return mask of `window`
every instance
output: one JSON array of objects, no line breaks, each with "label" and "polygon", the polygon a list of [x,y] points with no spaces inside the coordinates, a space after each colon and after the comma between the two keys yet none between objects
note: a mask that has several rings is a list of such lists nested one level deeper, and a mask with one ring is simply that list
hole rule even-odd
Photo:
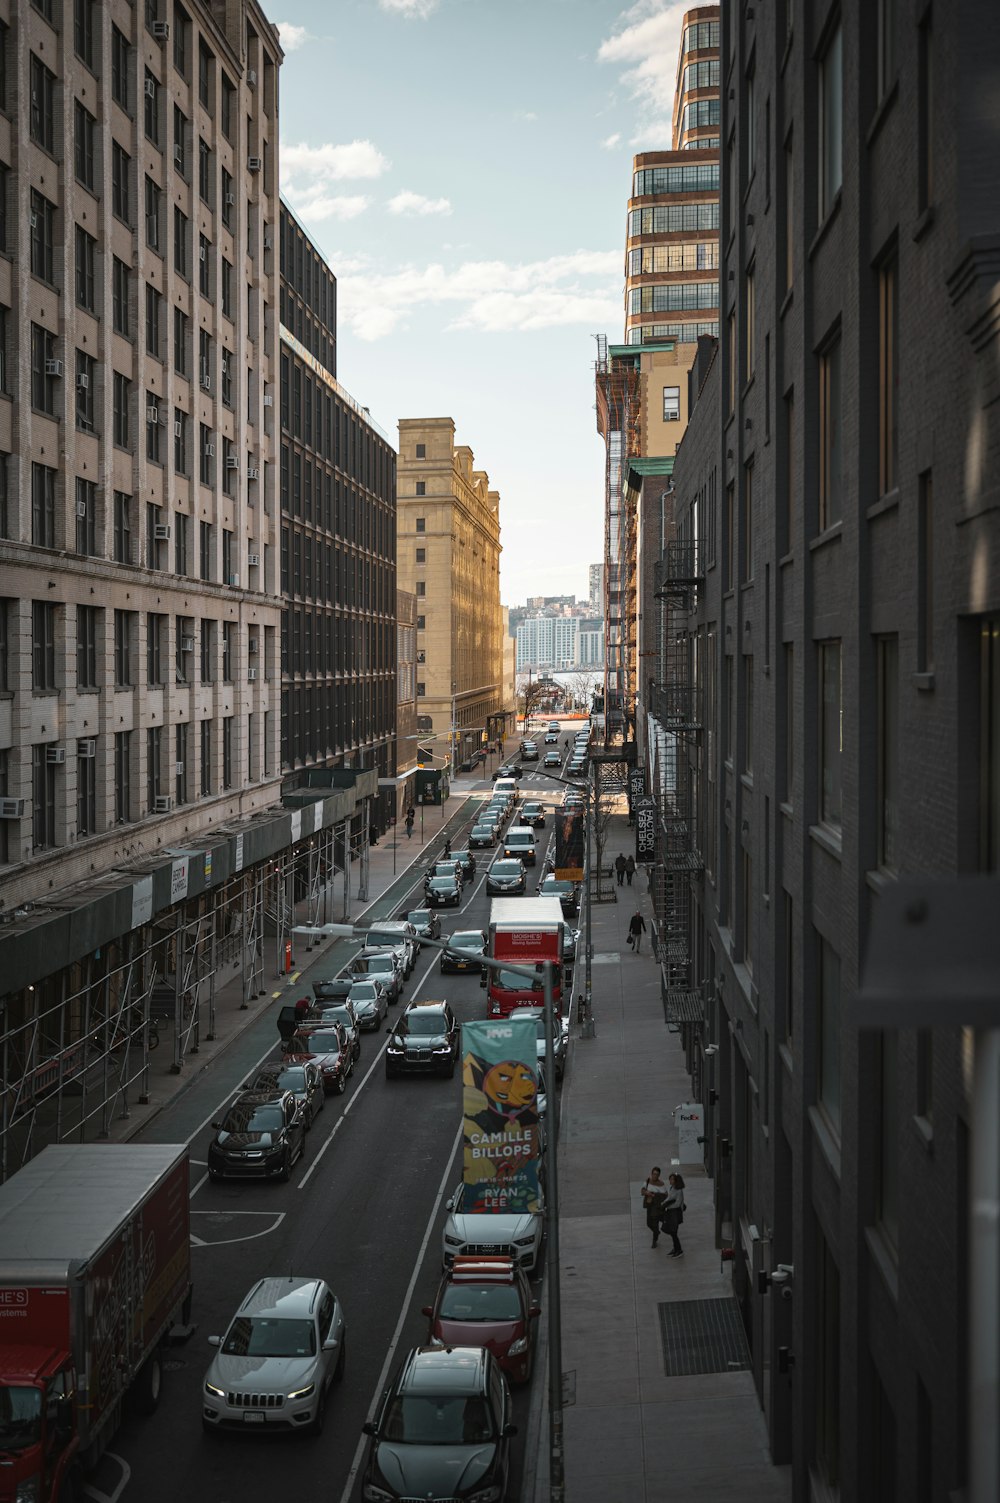
[{"label": "window", "polygon": [[116,446],[126,449],[131,447],[130,407],[131,391],[131,384],[127,377],[116,371],[113,376],[113,440]]},{"label": "window", "polygon": [[214,483],[215,469],[215,447],[212,441],[212,430],[204,424],[200,424],[200,480],[202,484],[210,486]]},{"label": "window", "polygon": [[735,413],[737,388],[738,350],[736,339],[736,315],[734,310],[728,315],[727,324],[727,359],[728,381],[728,410],[730,414]]},{"label": "window", "polygon": [[743,736],[743,769],[748,775],[752,775],[754,768],[753,717],[754,703],[754,659],[752,655],[743,655],[744,697]]},{"label": "window", "polygon": [[96,556],[97,552],[96,530],[97,490],[96,483],[77,477],[75,484],[76,553],[85,556]]},{"label": "window", "polygon": [[186,576],[188,572],[188,517],[185,513],[175,512],[173,523],[175,561],[174,566],[174,572],[180,576]]},{"label": "window", "polygon": [[162,298],[157,289],[150,284],[146,284],[146,317],[145,324],[147,353],[158,359],[162,359]]},{"label": "window", "polygon": [[416,582],[416,587],[415,592],[418,597],[424,598],[426,594],[426,582],[421,580]]},{"label": "window", "polygon": [[898,810],[898,638],[892,636],[878,639],[877,646],[877,863],[880,868],[890,871],[897,870],[896,838]]},{"label": "window", "polygon": [[56,343],[55,336],[40,326],[31,324],[31,403],[34,408],[51,416],[55,416],[55,383],[54,366]]},{"label": "window", "polygon": [[224,256],[221,260],[221,303],[223,315],[231,320],[234,316],[233,289],[233,266]]},{"label": "window", "polygon": [[159,251],[161,246],[161,233],[160,229],[161,217],[162,193],[159,186],[147,175],[145,181],[144,197],[146,226],[146,238],[148,246],[154,250]]},{"label": "window", "polygon": [[50,691],[56,689],[55,633],[56,625],[56,606],[35,600],[32,604],[32,687],[34,691]]},{"label": "window", "polygon": [[188,467],[188,415],[178,408],[174,408],[174,469],[177,474],[186,476],[189,472]]},{"label": "window", "polygon": [[416,690],[417,697],[424,697],[426,694],[426,687],[424,681],[417,681]]},{"label": "window", "polygon": [[225,791],[233,787],[233,737],[232,730],[234,717],[228,716],[223,718],[223,763],[222,786]]},{"label": "window", "polygon": [[424,630],[426,626],[426,617],[423,615],[418,615],[416,619],[416,630]]},{"label": "window", "polygon": [[31,139],[51,153],[54,148],[54,112],[56,77],[35,54],[31,52],[29,71],[30,96],[29,129]]},{"label": "window", "polygon": [[883,1233],[894,1250],[898,1245],[899,1177],[898,1124],[898,1035],[896,1031],[885,1031],[879,1036],[879,1132],[877,1178],[877,1219]]},{"label": "window", "polygon": [[157,799],[162,796],[162,727],[156,726],[147,729],[147,778],[149,811],[155,812]]},{"label": "window", "polygon": [[147,613],[147,682],[150,687],[155,687],[164,683],[165,654],[167,622],[167,616],[159,613]]},{"label": "window", "polygon": [[235,645],[236,623],[228,621],[223,623],[222,658],[222,672],[223,680],[228,683],[233,681],[235,664]]},{"label": "window", "polygon": [[877,0],[877,20],[878,38],[877,55],[878,77],[878,97],[880,101],[886,96],[895,81],[896,75],[896,0]]},{"label": "window", "polygon": [[752,855],[748,849],[741,847],[741,906],[743,963],[752,974],[754,957],[753,946],[753,866]]},{"label": "window", "polygon": [[56,547],[55,526],[55,492],[56,470],[42,464],[32,463],[31,477],[32,493],[32,541],[35,545],[51,548]]},{"label": "window", "polygon": [[842,476],[841,349],[840,333],[819,357],[820,449],[819,528],[821,533],[842,519],[843,512]]},{"label": "window", "polygon": [[754,374],[755,362],[755,267],[751,266],[746,272],[745,293],[745,312],[746,316],[745,331],[746,342],[745,353],[745,380],[749,381]]},{"label": "window", "polygon": [[173,60],[175,69],[184,78],[188,77],[190,50],[191,28],[190,18],[181,5],[175,3],[173,21]]},{"label": "window", "polygon": [[162,430],[159,400],[156,393],[146,390],[146,457],[148,461],[157,464],[162,464],[162,455],[161,434]]},{"label": "window", "polygon": [[755,72],[751,69],[746,78],[746,85],[744,98],[745,111],[747,181],[754,176],[756,164],[756,111]]},{"label": "window", "polygon": [[188,316],[179,308],[174,308],[174,367],[178,374],[187,377],[189,373],[188,358],[188,350],[189,336],[188,332],[189,322]]},{"label": "window", "polygon": [[791,1044],[794,1030],[795,993],[794,942],[794,913],[793,900],[790,894],[783,892],[783,972],[782,979],[783,989],[782,1002],[784,1037],[787,1044]]},{"label": "window", "polygon": [[131,818],[132,801],[131,780],[131,731],[115,732],[115,821],[120,824],[128,822]]},{"label": "window", "polygon": [[230,408],[234,406],[233,393],[233,373],[234,357],[230,351],[223,348],[221,358],[221,394],[223,403]]},{"label": "window", "polygon": [[235,116],[236,90],[224,71],[221,75],[221,127],[226,139],[233,143]]},{"label": "window", "polygon": [[792,288],[794,276],[794,249],[795,241],[794,218],[794,161],[792,136],[786,140],[784,156],[785,174],[784,203],[783,207],[784,217],[784,240],[785,286],[786,292]]},{"label": "window", "polygon": [[731,483],[727,486],[726,495],[724,577],[724,590],[728,591],[733,588],[735,577],[735,485]]},{"label": "window", "polygon": [[130,186],[131,158],[117,142],[112,142],[112,209],[114,214],[126,224],[131,224],[131,207]]},{"label": "window", "polygon": [[417,548],[415,562],[418,564],[422,564],[426,562],[426,548]]},{"label": "window", "polygon": [[820,130],[819,135],[819,194],[818,211],[821,222],[830,212],[842,185],[842,144],[843,128],[842,113],[843,91],[842,66],[842,27],[838,24],[819,63],[818,69]]},{"label": "window", "polygon": [[423,517],[417,517],[415,529],[417,533],[424,533],[426,529],[426,519]]},{"label": "window", "polygon": [[681,416],[680,405],[680,386],[663,386],[663,422],[672,422],[679,421]]},{"label": "window", "polygon": [[235,203],[235,195],[233,189],[233,178],[224,166],[221,170],[221,189],[220,193],[221,205],[221,218],[223,224],[228,230],[232,231],[233,210]]},{"label": "window", "polygon": [[422,481],[417,481],[415,485],[415,492],[416,496],[426,496],[426,482]]},{"label": "window", "polygon": [[840,1297],[839,1274],[824,1237],[817,1227],[816,1291],[814,1304],[816,1381],[815,1404],[816,1468],[822,1481],[835,1488],[839,1481],[841,1368]]},{"label": "window", "polygon": [[416,459],[422,459],[426,458],[426,445],[422,443],[417,443],[415,447],[415,455]]},{"label": "window", "polygon": [[986,618],[980,625],[980,814],[979,867],[982,872],[1000,872],[1000,617]]},{"label": "window", "polygon": [[33,849],[38,850],[55,847],[56,843],[56,783],[57,765],[48,761],[48,747],[44,744],[34,744],[32,752]]},{"label": "window", "polygon": [[215,638],[216,622],[207,618],[202,620],[201,627],[200,673],[201,681],[205,683],[211,683],[215,680],[214,667],[217,651]]},{"label": "window", "polygon": [[77,643],[76,676],[78,688],[97,688],[97,635],[98,609],[86,606],[77,606]]},{"label": "window", "polygon": [[787,641],[784,645],[785,705],[785,728],[784,747],[785,755],[784,778],[784,801],[789,807],[793,804],[794,771],[797,752],[796,739],[794,664],[794,644]]},{"label": "window", "polygon": [[727,653],[723,657],[723,705],[724,725],[723,746],[725,761],[731,765],[733,760],[734,725],[735,721],[733,688],[734,686],[733,659],[731,654]]},{"label": "window", "polygon": [[753,500],[753,465],[745,465],[743,475],[743,484],[741,497],[742,511],[740,526],[740,537],[742,572],[742,582],[747,583],[754,578],[754,523]]},{"label": "window", "polygon": [[935,111],[934,78],[933,20],[932,8],[929,4],[919,26],[918,46],[918,208],[921,213],[925,212],[933,202],[935,184],[934,179]]},{"label": "window", "polygon": [[212,205],[212,154],[207,142],[203,138],[199,138],[199,193],[202,200],[207,204]]},{"label": "window", "polygon": [[212,376],[213,360],[211,335],[207,329],[203,328],[199,331],[199,365],[201,385],[206,390],[211,390],[212,382]]},{"label": "window", "polygon": [[96,240],[80,227],[75,226],[75,282],[76,302],[82,308],[92,313],[96,311],[95,292]]},{"label": "window", "polygon": [[33,275],[51,284],[53,280],[53,238],[55,205],[33,188],[30,194],[30,267]]},{"label": "window", "polygon": [[821,692],[819,749],[820,753],[820,821],[839,830],[842,812],[841,760],[842,752],[842,687],[841,644],[837,642],[819,643]]},{"label": "window", "polygon": [[95,146],[96,118],[78,101],[74,102],[75,140],[75,170],[77,179],[92,192],[96,191],[95,158]]},{"label": "window", "polygon": [[818,935],[818,962],[819,1056],[817,1076],[818,1100],[830,1124],[839,1136],[841,1122],[841,1074],[840,1055],[841,1043],[840,958],[824,938]]},{"label": "window", "polygon": [[202,797],[210,796],[212,792],[212,722],[209,718],[200,723],[200,792]]},{"label": "window", "polygon": [[234,540],[233,532],[228,529],[222,529],[222,577],[224,583],[230,583],[235,573]]},{"label": "window", "polygon": [[179,275],[188,278],[190,274],[189,229],[189,218],[175,205],[174,212],[174,266]]},{"label": "window", "polygon": [[918,623],[917,638],[918,672],[931,673],[934,667],[934,552],[933,479],[931,470],[926,470],[919,475],[918,516]]},{"label": "window", "polygon": [[175,103],[173,111],[174,166],[186,181],[188,175],[187,144],[189,123],[183,111]]},{"label": "window", "polygon": [[114,554],[116,562],[125,563],[132,563],[132,497],[126,493],[115,491],[114,496]]},{"label": "window", "polygon": [[200,103],[210,110],[211,106],[211,88],[214,59],[211,52],[204,43],[200,41],[199,46],[198,75],[198,95]]},{"label": "window", "polygon": [[879,354],[878,377],[879,382],[878,433],[878,496],[885,496],[897,487],[898,425],[898,262],[895,253],[881,265],[878,274],[879,296],[879,325],[878,332]]},{"label": "window", "polygon": [[78,754],[76,767],[77,781],[77,838],[83,838],[95,833],[97,824],[96,805],[96,758],[92,756],[82,756]]},{"label": "window", "polygon": [[134,612],[117,609],[114,613],[114,682],[117,687],[132,686],[132,655],[134,636]]},{"label": "window", "polygon": [[160,86],[154,74],[146,67],[144,77],[144,128],[146,137],[156,146],[160,146]]},{"label": "window", "polygon": [[112,98],[127,111],[129,107],[128,92],[128,70],[130,46],[127,38],[116,25],[112,25],[111,55],[112,61]]},{"label": "window", "polygon": [[113,330],[127,338],[131,338],[130,297],[131,269],[115,256],[113,260],[112,274]]},{"label": "window", "polygon": [[201,580],[209,580],[213,579],[212,557],[213,553],[212,544],[212,525],[206,521],[200,521],[199,526],[199,571]]}]

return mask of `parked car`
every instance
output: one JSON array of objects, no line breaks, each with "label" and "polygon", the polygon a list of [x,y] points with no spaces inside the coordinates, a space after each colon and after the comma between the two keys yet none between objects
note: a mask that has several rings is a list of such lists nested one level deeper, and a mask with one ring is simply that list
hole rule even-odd
[{"label": "parked car", "polygon": [[496,844],[496,824],[477,823],[472,829],[469,836],[469,847],[477,849],[490,849]]},{"label": "parked car", "polygon": [[538,800],[524,802],[518,816],[518,823],[525,825],[530,825],[534,828],[544,827],[546,818],[546,811],[544,805]]},{"label": "parked car", "polygon": [[393,1026],[388,1029],[389,1037],[386,1048],[385,1072],[388,1079],[403,1073],[445,1073],[450,1079],[454,1074],[460,1047],[460,1027],[449,1004],[444,1000],[411,1002]]},{"label": "parked car", "polygon": [[244,1091],[272,1093],[291,1091],[302,1114],[305,1131],[310,1128],[315,1117],[325,1104],[325,1095],[321,1075],[317,1067],[309,1059],[300,1059],[294,1056],[285,1056],[261,1065],[252,1077],[244,1083]]},{"label": "parked car", "polygon": [[[486,946],[486,934],[480,931],[458,931],[449,936],[448,943],[452,950],[440,953],[440,973],[457,972],[470,972],[479,973],[483,970],[482,959]],[[457,949],[468,953],[460,956],[454,953]]]},{"label": "parked car", "polygon": [[486,889],[487,895],[512,895],[523,894],[526,889],[526,870],[523,862],[519,858],[511,860],[501,859],[494,862],[487,873]]},{"label": "parked car", "polygon": [[552,875],[544,877],[538,889],[538,896],[555,896],[559,898],[563,914],[566,918],[572,918],[577,914],[579,907],[579,897],[577,885],[571,880],[557,878]]},{"label": "parked car", "polygon": [[347,1080],[353,1071],[355,1062],[351,1043],[345,1031],[339,1022],[331,1022],[308,1034],[295,1034],[287,1053],[308,1056],[320,1069],[326,1094],[336,1092],[341,1095],[346,1089]]},{"label": "parked car", "polygon": [[533,1299],[526,1275],[512,1257],[458,1257],[442,1278],[434,1304],[422,1307],[430,1321],[429,1340],[445,1347],[482,1346],[491,1352],[512,1383],[524,1384],[530,1380],[535,1348],[536,1320],[542,1311]]},{"label": "parked car", "polygon": [[353,984],[348,996],[339,1001],[323,1005],[321,1011],[311,1013],[299,1026],[296,1032],[297,1037],[306,1038],[333,1025],[340,1024],[347,1036],[353,1061],[357,1061],[361,1053],[360,1020],[352,1000]]},{"label": "parked car", "polygon": [[501,1503],[507,1492],[510,1437],[516,1434],[508,1382],[490,1351],[477,1347],[444,1348],[436,1346],[410,1352],[379,1402],[374,1419],[363,1426],[370,1439],[364,1463],[362,1496],[385,1503],[426,1498]]},{"label": "parked car", "polygon": [[[553,1020],[553,1053],[555,1068],[555,1077],[557,1082],[562,1080],[567,1060],[569,1037],[569,1023],[567,1018],[557,1015]],[[516,1008],[509,1015],[510,1019],[527,1018],[536,1024],[536,1052],[539,1069],[543,1066],[546,1060],[545,1022],[543,1008]],[[539,1095],[543,1094],[540,1083]]]},{"label": "parked car", "polygon": [[242,1301],[224,1337],[209,1336],[209,1345],[219,1348],[203,1380],[202,1423],[207,1432],[225,1428],[322,1432],[329,1388],[344,1377],[346,1353],[346,1326],[342,1305],[327,1284],[318,1278],[271,1276],[258,1281]]},{"label": "parked car", "polygon": [[304,1153],[305,1133],[304,1116],[291,1090],[243,1091],[233,1102],[222,1119],[211,1124],[216,1133],[209,1146],[207,1160],[209,1177],[214,1180],[226,1177],[288,1179],[292,1165]]},{"label": "parked car", "polygon": [[564,966],[572,966],[575,962],[580,931],[567,924],[563,930],[563,936],[562,957]]},{"label": "parked car", "polygon": [[414,927],[404,919],[398,920],[383,920],[372,926],[367,932],[362,953],[387,946],[402,951],[404,959],[404,972],[407,977],[412,973],[420,946]]},{"label": "parked car", "polygon": [[369,975],[363,978],[356,979],[351,991],[349,1000],[357,1017],[359,1028],[365,1031],[378,1031],[384,1018],[388,1015],[388,996],[378,976]]},{"label": "parked car", "polygon": [[403,946],[398,949],[393,948],[367,949],[351,961],[349,972],[354,979],[375,978],[384,986],[389,1004],[398,1002],[404,987],[406,976]]},{"label": "parked car", "polygon": [[545,754],[543,761],[543,768],[560,768],[562,759],[561,754],[557,751],[551,751]]},{"label": "parked car", "polygon": [[452,851],[453,857],[461,867],[463,882],[471,880],[475,875],[477,867],[476,858],[469,849]]},{"label": "parked car", "polygon": [[406,917],[413,927],[419,941],[423,939],[436,939],[440,937],[441,930],[440,921],[436,913],[428,908],[419,908],[407,912]]},{"label": "parked car", "polygon": [[311,983],[315,1001],[333,1001],[342,1000],[349,992],[351,983],[350,979],[344,976],[335,976]]},{"label": "parked car", "polygon": [[431,877],[425,884],[425,898],[428,904],[435,907],[446,906],[460,907],[462,895],[462,886],[460,878],[456,875]]},{"label": "parked car", "polygon": [[460,1183],[445,1205],[449,1213],[443,1229],[443,1267],[448,1268],[456,1256],[472,1254],[515,1257],[519,1266],[528,1272],[537,1266],[540,1254],[545,1212],[471,1212],[464,1210],[466,1187]]}]

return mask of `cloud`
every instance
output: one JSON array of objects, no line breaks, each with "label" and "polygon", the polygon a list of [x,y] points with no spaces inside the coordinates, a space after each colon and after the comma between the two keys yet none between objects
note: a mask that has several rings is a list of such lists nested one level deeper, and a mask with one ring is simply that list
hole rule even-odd
[{"label": "cloud", "polygon": [[420,194],[407,190],[402,190],[389,200],[387,206],[390,212],[395,215],[450,215],[452,208],[450,201],[446,198],[431,199]]},{"label": "cloud", "polygon": [[280,151],[280,164],[283,187],[289,182],[303,178],[344,180],[348,178],[361,179],[373,179],[380,176],[390,168],[390,162],[370,140],[355,140],[345,144],[325,143],[319,146],[282,143]]},{"label": "cloud", "polygon": [[669,149],[672,132],[672,115],[678,54],[681,39],[682,21],[687,5],[669,0],[641,0],[622,16],[623,25],[620,30],[602,42],[598,51],[598,61],[619,66],[621,81],[641,113],[640,128],[643,138],[663,149]]},{"label": "cloud", "polygon": [[306,28],[289,22],[277,22],[277,26],[283,51],[287,54],[295,51],[302,47],[308,39],[309,35]]},{"label": "cloud", "polygon": [[534,111],[516,111],[514,117],[517,120],[528,123],[532,123],[538,120],[538,114]]},{"label": "cloud", "polygon": [[349,220],[357,217],[369,208],[371,201],[366,195],[328,195],[320,191],[312,194],[296,195],[292,204],[293,209],[304,218],[314,222],[336,219],[341,220]]},{"label": "cloud", "polygon": [[439,0],[379,0],[380,8],[387,12],[400,15],[407,19],[426,20],[437,7]]},{"label": "cloud", "polygon": [[608,150],[614,149],[620,142],[622,138],[620,132],[614,132],[603,140],[600,144],[603,149]]},{"label": "cloud", "polygon": [[577,251],[535,262],[468,261],[449,267],[437,262],[421,267],[410,265],[385,273],[370,265],[347,272],[338,267],[339,316],[361,340],[374,341],[406,326],[411,316],[437,308],[445,313],[444,331],[477,330],[488,333],[520,332],[576,324],[590,331],[620,322],[622,315],[621,288],[621,251]]}]

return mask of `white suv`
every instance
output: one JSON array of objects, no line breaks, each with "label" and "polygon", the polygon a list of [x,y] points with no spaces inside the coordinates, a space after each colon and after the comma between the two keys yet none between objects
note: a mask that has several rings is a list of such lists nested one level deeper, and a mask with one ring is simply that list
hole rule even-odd
[{"label": "white suv", "polygon": [[446,1269],[457,1255],[507,1256],[514,1257],[525,1271],[532,1271],[539,1263],[545,1212],[498,1212],[464,1213],[462,1209],[465,1187],[461,1182],[445,1205],[449,1212],[443,1231],[443,1263]]}]

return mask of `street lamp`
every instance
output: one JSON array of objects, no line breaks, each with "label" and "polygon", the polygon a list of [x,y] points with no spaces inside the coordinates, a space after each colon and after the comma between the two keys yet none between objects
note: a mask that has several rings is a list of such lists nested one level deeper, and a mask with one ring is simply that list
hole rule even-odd
[{"label": "street lamp", "polygon": [[[541,968],[543,985],[547,1095],[547,1112],[550,1116],[552,1148],[546,1163],[546,1274],[549,1303],[549,1401],[550,1503],[564,1503],[564,1448],[562,1392],[561,1308],[559,1273],[559,1205],[557,1160],[559,1120],[558,1098],[555,1083],[554,1042],[554,961],[546,960],[531,968],[474,954],[450,943],[421,936],[420,943],[461,958],[479,960],[488,969],[525,977],[536,983]],[[291,933],[304,936],[363,939],[371,926],[332,923],[319,926],[295,926]]]}]

